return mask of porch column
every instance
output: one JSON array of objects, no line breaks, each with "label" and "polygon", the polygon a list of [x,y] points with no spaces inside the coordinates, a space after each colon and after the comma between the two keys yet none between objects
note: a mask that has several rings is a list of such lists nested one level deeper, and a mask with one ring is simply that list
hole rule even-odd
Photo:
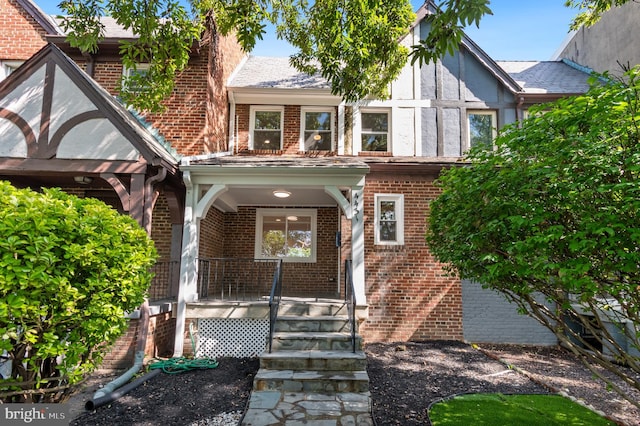
[{"label": "porch column", "polygon": [[354,288],[356,299],[356,305],[366,305],[365,280],[364,245],[364,232],[363,193],[364,195],[363,186],[352,187],[351,206],[352,215],[351,217],[352,263]]},{"label": "porch column", "polygon": [[180,270],[180,284],[178,294],[178,299],[176,319],[176,331],[174,345],[174,357],[181,357],[184,349],[184,334],[186,323],[186,310],[187,304],[198,300],[198,267],[199,245],[199,233],[200,221],[207,213],[216,198],[229,189],[225,185],[217,184],[212,185],[202,197],[199,196],[201,186],[192,182],[191,171],[183,171],[183,177],[187,191],[186,192],[182,252]]},{"label": "porch column", "polygon": [[184,333],[186,322],[186,303],[197,300],[197,261],[199,241],[199,222],[200,218],[196,216],[197,198],[197,191],[198,185],[192,185],[190,172],[185,171],[183,177],[186,187],[184,223],[182,241],[182,251],[180,267],[180,283],[178,291],[178,298],[176,318],[176,328],[174,344],[174,357],[182,357],[184,347]]}]

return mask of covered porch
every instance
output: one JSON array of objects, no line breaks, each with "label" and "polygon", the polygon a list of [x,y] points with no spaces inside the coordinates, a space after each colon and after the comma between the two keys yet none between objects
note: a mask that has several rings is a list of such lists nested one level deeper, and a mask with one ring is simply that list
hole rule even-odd
[{"label": "covered porch", "polygon": [[[364,279],[363,188],[368,166],[355,158],[220,156],[186,161],[181,165],[187,190],[178,299],[175,309],[176,329],[174,356],[180,356],[194,329],[201,335],[205,320],[221,320],[236,333],[253,335],[262,343],[269,318],[268,307],[275,265],[282,259],[282,297],[308,301],[345,301],[345,261],[349,261],[355,303],[359,308],[361,317],[366,310]],[[258,329],[251,325],[237,322],[264,321]],[[217,333],[230,334],[230,330]]]}]

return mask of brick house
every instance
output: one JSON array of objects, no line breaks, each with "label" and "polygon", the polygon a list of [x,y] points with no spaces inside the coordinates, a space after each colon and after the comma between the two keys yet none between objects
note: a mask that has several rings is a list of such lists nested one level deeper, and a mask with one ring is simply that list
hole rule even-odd
[{"label": "brick house", "polygon": [[[153,154],[166,158],[167,177],[140,191],[149,231],[163,257],[150,292],[152,315],[146,354],[173,353],[174,357],[193,352],[194,335],[198,355],[256,356],[264,348],[269,326],[268,298],[277,259],[283,259],[283,296],[314,300],[344,298],[347,270],[352,274],[361,334],[366,341],[397,341],[438,339],[555,344],[555,340],[532,320],[521,316],[498,295],[445,275],[424,242],[429,203],[439,194],[434,182],[443,168],[456,166],[470,145],[494,136],[495,129],[522,118],[531,105],[587,91],[587,74],[571,62],[495,62],[466,36],[457,52],[432,65],[407,65],[391,89],[391,99],[346,103],[332,94],[325,80],[300,73],[289,66],[287,58],[244,57],[233,40],[219,38],[194,47],[189,68],[182,73],[164,114],[138,119],[105,93],[117,94],[117,81],[123,70],[116,53],[117,39],[132,36],[109,32],[96,56],[84,57],[67,46],[57,25],[28,0],[0,0],[1,10],[11,10],[11,23],[26,32],[16,44],[10,24],[0,26],[0,65],[10,67],[27,58],[29,62],[0,84],[0,126],[10,127],[18,124],[9,113],[17,102],[16,89],[48,55],[67,62],[69,80],[92,82],[80,91],[100,94],[95,102],[143,135],[141,142],[123,135],[132,151],[160,145],[178,152],[172,159],[157,149]],[[48,182],[82,195],[102,197],[132,215],[122,194],[135,194],[128,178],[108,179],[97,167],[97,158],[83,158],[88,146],[78,143],[72,168],[50,170]],[[4,136],[0,148],[0,174],[18,185],[41,186],[40,169],[19,167],[30,159],[6,153]],[[403,44],[414,45],[428,29],[423,20],[430,6],[425,3]],[[144,159],[146,181],[157,171],[155,156]],[[74,184],[77,173],[94,178],[88,187]],[[85,128],[77,137],[95,136]],[[132,342],[122,341],[118,348],[131,348]],[[132,319],[131,337],[139,325]],[[43,163],[58,161],[54,155]]]}]

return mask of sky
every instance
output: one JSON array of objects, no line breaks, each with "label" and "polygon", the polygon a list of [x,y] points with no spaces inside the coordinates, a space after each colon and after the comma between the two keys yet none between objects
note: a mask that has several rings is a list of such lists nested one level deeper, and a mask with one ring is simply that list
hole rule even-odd
[{"label": "sky", "polygon": [[[567,37],[571,20],[579,11],[565,7],[564,0],[491,0],[489,5],[494,15],[486,15],[482,18],[479,29],[474,26],[464,29],[467,35],[494,60],[549,60]],[[287,56],[294,51],[287,43],[276,39],[274,34],[267,34],[251,53],[260,56]],[[61,0],[34,0],[45,13],[52,14],[60,13],[56,6]],[[425,2],[422,0],[411,0],[415,11]]]}]

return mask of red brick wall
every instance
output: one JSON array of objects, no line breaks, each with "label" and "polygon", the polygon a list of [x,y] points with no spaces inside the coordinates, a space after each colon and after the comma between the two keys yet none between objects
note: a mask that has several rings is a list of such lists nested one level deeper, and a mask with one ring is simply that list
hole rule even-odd
[{"label": "red brick wall", "polygon": [[159,260],[167,261],[171,259],[172,226],[169,205],[163,193],[161,193],[156,201],[152,215],[152,222],[151,237],[154,243],[159,256]]},{"label": "red brick wall", "polygon": [[[96,61],[94,65],[94,72],[93,79],[101,86],[115,96],[120,91],[120,80],[122,76],[123,68],[121,62],[112,62]],[[84,69],[85,63],[77,62],[80,67]]]},{"label": "red brick wall", "polygon": [[149,320],[149,324],[147,340],[145,351],[146,356],[151,357],[167,357],[172,356],[175,336],[176,320],[172,316],[170,312],[167,312],[152,316]]},{"label": "red brick wall", "polygon": [[0,0],[0,60],[25,60],[29,58],[39,50],[46,44],[45,37],[45,32],[39,24],[23,10],[15,0]]},{"label": "red brick wall", "polygon": [[[243,55],[238,45],[231,38],[221,37],[218,44],[219,51],[214,55],[207,45],[203,47],[199,56],[192,57],[187,68],[177,76],[172,94],[163,104],[166,108],[164,112],[155,114],[146,114],[145,119],[153,125],[171,146],[184,156],[200,155],[205,153],[226,150],[228,139],[228,100],[224,83]],[[98,56],[94,66],[94,81],[116,96],[120,89],[120,80],[124,69],[119,61],[104,61]],[[209,58],[216,65],[210,66]],[[78,61],[79,66],[84,67],[84,63]]]},{"label": "red brick wall", "polygon": [[[171,313],[163,313],[149,317],[148,335],[145,350],[145,362],[154,357],[159,356],[168,356],[172,355],[175,332],[175,319],[171,317]],[[112,348],[105,357],[100,368],[106,370],[112,370],[127,369],[131,367],[135,361],[136,346],[139,333],[139,325],[140,321],[137,319],[131,319],[127,331],[116,342]]]},{"label": "red brick wall", "polygon": [[207,128],[205,136],[205,144],[204,148],[206,152],[217,152],[229,150],[228,142],[229,138],[228,130],[229,126],[229,105],[226,87],[225,83],[244,57],[244,53],[233,36],[222,37],[218,35],[215,39],[216,43],[211,46],[217,46],[217,50],[209,48],[209,73],[212,84],[208,86],[208,101],[210,106],[207,111]]},{"label": "red brick wall", "polygon": [[199,250],[199,258],[219,258],[224,256],[224,237],[225,239],[224,227],[225,215],[219,210],[212,207],[207,213],[206,217],[203,218],[200,223]]},{"label": "red brick wall", "polygon": [[[441,267],[431,255],[425,242],[426,222],[430,203],[440,192],[433,184],[433,177],[413,174],[404,176],[378,173],[373,170],[366,178],[364,202],[365,220],[365,276],[367,301],[369,305],[369,316],[360,330],[366,341],[398,341],[440,339],[462,340],[462,312],[461,289],[459,280],[446,276]],[[404,194],[404,246],[374,246],[374,197],[375,193]]]},{"label": "red brick wall", "polygon": [[110,370],[128,369],[132,366],[135,360],[136,338],[137,340],[139,325],[139,320],[135,319],[129,321],[129,325],[127,331],[117,339],[110,351],[106,354],[100,367],[101,369]]}]

